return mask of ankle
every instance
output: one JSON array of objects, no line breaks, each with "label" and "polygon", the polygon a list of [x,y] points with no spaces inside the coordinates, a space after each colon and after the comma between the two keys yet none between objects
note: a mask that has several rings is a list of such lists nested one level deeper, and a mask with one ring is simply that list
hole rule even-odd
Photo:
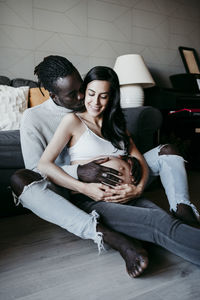
[{"label": "ankle", "polygon": [[197,217],[196,216],[191,207],[192,206],[190,206],[186,204],[181,203],[177,205],[177,210],[174,212],[173,212],[175,216],[181,220],[186,223],[198,223]]}]

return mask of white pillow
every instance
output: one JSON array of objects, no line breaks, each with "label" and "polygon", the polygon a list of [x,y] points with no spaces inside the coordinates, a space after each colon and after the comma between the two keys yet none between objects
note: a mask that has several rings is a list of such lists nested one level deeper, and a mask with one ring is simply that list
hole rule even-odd
[{"label": "white pillow", "polygon": [[28,98],[29,88],[28,86],[20,87],[13,87],[4,85],[0,85],[0,130],[12,130],[19,129],[20,127],[21,118],[23,113],[27,107],[28,103]]}]

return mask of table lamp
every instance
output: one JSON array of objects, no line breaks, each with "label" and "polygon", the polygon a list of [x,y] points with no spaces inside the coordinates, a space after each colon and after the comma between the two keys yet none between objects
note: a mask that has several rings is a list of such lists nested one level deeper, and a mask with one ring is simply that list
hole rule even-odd
[{"label": "table lamp", "polygon": [[155,83],[144,61],[142,56],[137,54],[128,54],[117,57],[114,68],[119,78],[121,95],[121,107],[124,108],[142,106],[144,102],[144,93],[143,88],[151,87],[155,85]]}]

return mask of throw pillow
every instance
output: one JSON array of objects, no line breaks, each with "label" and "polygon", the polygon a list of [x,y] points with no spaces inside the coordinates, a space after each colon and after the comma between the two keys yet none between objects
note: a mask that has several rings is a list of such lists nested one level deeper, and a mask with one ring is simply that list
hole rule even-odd
[{"label": "throw pillow", "polygon": [[49,97],[49,92],[45,89],[42,87],[41,89],[44,94],[44,97],[42,94],[39,88],[30,88],[29,101],[29,107],[32,107],[38,105],[42,103],[48,99],[49,99],[50,95]]},{"label": "throw pillow", "polygon": [[23,112],[27,108],[28,100],[29,88],[28,86],[24,87],[19,87],[17,88],[9,86],[4,85],[0,85],[0,130],[13,130],[18,129],[20,128],[20,124]]}]

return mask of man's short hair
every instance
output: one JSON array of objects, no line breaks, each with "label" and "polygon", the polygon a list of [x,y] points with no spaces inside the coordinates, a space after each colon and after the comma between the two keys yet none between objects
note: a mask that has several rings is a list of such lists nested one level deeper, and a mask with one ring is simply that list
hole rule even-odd
[{"label": "man's short hair", "polygon": [[34,73],[38,78],[39,87],[43,86],[46,89],[50,92],[57,93],[57,88],[56,83],[59,78],[62,78],[70,75],[74,72],[77,72],[77,70],[74,66],[69,60],[61,56],[51,55],[46,57],[45,57],[42,62],[35,67],[34,72]]}]

